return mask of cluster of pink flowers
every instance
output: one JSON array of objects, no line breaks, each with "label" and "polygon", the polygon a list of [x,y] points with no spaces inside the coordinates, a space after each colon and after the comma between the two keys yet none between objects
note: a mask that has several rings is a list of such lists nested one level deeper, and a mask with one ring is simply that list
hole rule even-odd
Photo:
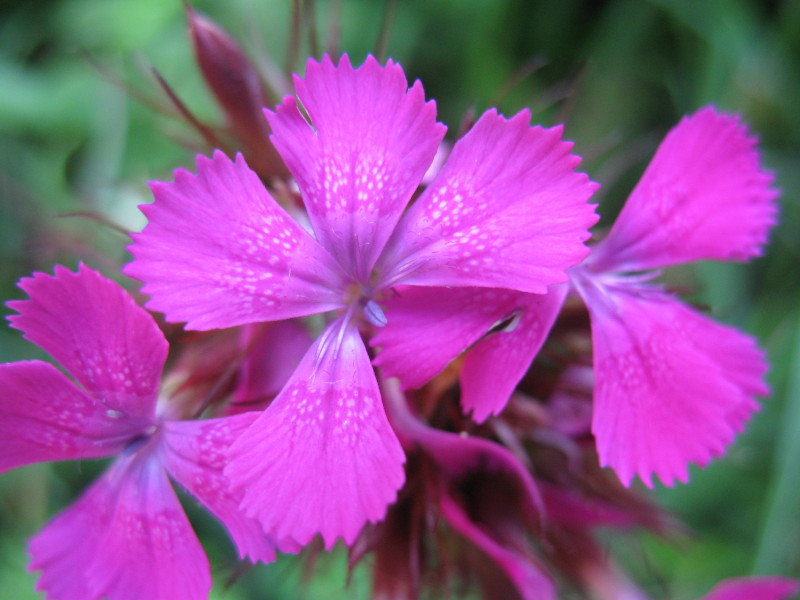
[{"label": "cluster of pink flowers", "polygon": [[[42,571],[38,586],[54,599],[206,599],[211,586],[210,566],[169,482],[174,479],[225,525],[242,557],[269,563],[277,552],[297,552],[319,534],[328,550],[341,538],[356,559],[370,552],[376,556],[375,597],[416,598],[420,592],[421,544],[441,522],[493,565],[482,580],[490,597],[556,598],[555,572],[573,573],[576,583],[608,598],[645,598],[605,559],[590,532],[595,526],[626,526],[659,521],[652,510],[636,517],[534,475],[512,431],[489,427],[495,415],[525,406],[523,378],[574,297],[581,297],[590,315],[593,363],[562,370],[546,405],[552,419],[559,397],[585,396],[600,465],[610,467],[626,487],[633,478],[687,481],[689,463],[702,465],[724,452],[766,394],[764,356],[750,337],[701,315],[654,282],[660,268],[696,260],[747,260],[760,254],[776,213],[771,177],[761,169],[754,141],[737,118],[706,108],[686,118],[667,136],[607,237],[589,249],[586,244],[597,218],[590,199],[597,186],[582,173],[561,128],[532,127],[526,110],[509,119],[490,109],[457,141],[437,173],[428,172],[446,133],[419,82],[410,87],[400,65],[369,58],[358,68],[326,56],[294,80],[296,93],[265,114],[271,141],[297,189],[276,200],[242,155],[198,157],[196,173],[178,170],[172,183],[152,183],[154,203],[141,207],[149,222],[134,238],[125,274],[143,282],[148,308],[191,330],[234,329],[239,363],[211,345],[219,373],[231,366],[236,373],[225,401],[209,404],[186,348],[167,362],[168,343],[151,315],[116,284],[88,267],[37,274],[19,283],[30,299],[12,302],[11,324],[58,361],[71,378],[49,363],[30,361],[0,365],[0,469],[44,461],[116,456],[104,475],[31,541],[32,568]],[[787,598],[797,586],[788,579],[727,581],[705,599]],[[443,414],[455,393],[464,415]],[[566,565],[570,543],[582,545],[573,565]],[[550,549],[536,550],[529,537],[551,540]]]}]

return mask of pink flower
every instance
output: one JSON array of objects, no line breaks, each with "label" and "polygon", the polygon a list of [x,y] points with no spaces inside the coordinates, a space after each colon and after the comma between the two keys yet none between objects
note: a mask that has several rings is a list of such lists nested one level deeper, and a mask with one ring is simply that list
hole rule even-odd
[{"label": "pink flower", "polygon": [[[752,338],[706,318],[648,281],[658,274],[641,272],[693,260],[744,260],[759,255],[777,211],[771,176],[760,168],[755,142],[738,119],[706,108],[685,119],[668,134],[606,239],[596,246],[584,264],[569,271],[572,283],[591,313],[596,384],[592,425],[602,465],[612,467],[626,485],[636,474],[649,486],[654,473],[666,484],[687,479],[689,462],[705,465],[712,457],[722,454],[757,405],[753,398],[768,393],[763,377],[767,364]],[[567,285],[556,285],[545,296],[510,290],[424,288],[403,290],[386,302],[387,325],[371,341],[384,349],[376,360],[388,375],[398,376],[407,388],[425,383],[460,353],[468,349],[461,373],[462,405],[479,422],[502,409],[548,335],[567,294]],[[413,345],[423,332],[430,344],[421,352]]]},{"label": "pink flower", "polygon": [[[387,323],[381,305],[397,285],[507,288],[541,295],[552,284],[566,280],[565,270],[586,257],[587,228],[596,221],[592,206],[586,203],[595,186],[574,169],[580,159],[569,154],[570,144],[561,140],[561,129],[530,128],[528,111],[507,120],[490,110],[454,146],[448,160],[421,196],[404,212],[436,154],[446,128],[435,122],[435,104],[426,101],[419,81],[410,88],[400,66],[390,61],[384,68],[372,57],[356,70],[345,55],[337,67],[327,56],[320,63],[308,61],[306,79],[294,78],[299,101],[288,96],[275,112],[266,111],[273,143],[299,185],[313,232],[313,237],[275,202],[240,156],[233,162],[217,151],[212,159],[197,158],[198,175],[178,170],[173,184],[153,183],[154,204],[143,208],[150,221],[131,248],[135,258],[125,272],[145,282],[143,291],[152,295],[149,306],[192,329],[208,329],[336,311],[279,395],[231,449],[232,460],[227,472],[236,490],[243,490],[245,511],[278,537],[290,537],[303,545],[320,532],[329,548],[340,537],[350,544],[366,521],[380,520],[403,481],[403,452],[388,422],[361,332]],[[423,352],[429,341],[417,338]]]},{"label": "pink flower", "polygon": [[[31,541],[32,569],[43,570],[38,587],[58,600],[207,598],[211,585],[209,564],[170,484],[168,474],[226,525],[241,555],[264,561],[274,560],[276,543],[264,536],[259,525],[239,513],[239,496],[230,492],[222,471],[230,443],[253,421],[255,413],[203,421],[172,421],[163,417],[158,401],[160,376],[167,353],[167,342],[151,317],[116,284],[83,265],[76,273],[57,266],[54,277],[40,272],[19,284],[31,299],[8,304],[20,314],[10,317],[12,325],[24,333],[25,338],[47,351],[74,378],[74,382],[48,362],[28,361],[0,365],[0,471],[42,461],[118,456],[107,470],[73,506],[61,513]],[[293,544],[283,544],[285,550],[293,550]]]},{"label": "pink flower", "polygon": [[658,274],[641,272],[695,260],[746,260],[759,255],[775,219],[777,194],[771,186],[772,177],[761,169],[755,143],[737,117],[721,115],[709,107],[683,119],[666,137],[606,238],[594,250],[583,266],[573,270],[573,282],[591,313],[596,384],[592,427],[602,465],[612,467],[626,485],[636,474],[649,486],[654,473],[666,484],[688,480],[688,463],[704,466],[714,457],[722,454],[758,405],[753,398],[769,393],[763,379],[767,362],[753,339],[732,328],[716,323],[685,305],[659,287],[645,282]]},{"label": "pink flower", "polygon": [[800,584],[797,580],[778,576],[762,576],[760,577],[744,577],[724,580],[715,586],[708,595],[703,596],[700,600],[784,600],[795,594],[800,588]]}]

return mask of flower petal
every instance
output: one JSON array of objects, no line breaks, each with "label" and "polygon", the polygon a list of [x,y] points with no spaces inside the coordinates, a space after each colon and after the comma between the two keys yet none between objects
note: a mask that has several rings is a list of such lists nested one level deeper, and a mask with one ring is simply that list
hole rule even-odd
[{"label": "flower petal", "polygon": [[570,154],[571,144],[561,139],[562,128],[545,129],[530,126],[530,112],[524,111],[507,120],[492,110],[484,114],[467,134],[457,142],[441,172],[402,218],[379,263],[385,286],[403,283],[416,285],[501,287],[543,294],[549,284],[566,281],[565,269],[583,260],[588,251],[582,242],[589,237],[588,229],[596,222],[594,207],[586,202],[597,187],[585,175],[574,171],[580,159]]},{"label": "flower petal", "polygon": [[649,486],[654,473],[668,486],[676,479],[685,482],[688,478],[687,465],[691,462],[704,466],[714,457],[722,454],[757,406],[752,396],[765,394],[767,389],[763,382],[766,365],[763,355],[752,338],[700,315],[661,291],[636,283],[608,285],[586,280],[579,287],[591,313],[596,378],[593,429],[602,466],[612,466],[626,486],[636,474]]},{"label": "flower petal", "polygon": [[371,55],[359,69],[353,68],[346,54],[336,66],[326,54],[321,63],[308,60],[305,79],[295,78],[296,93],[311,122],[302,115],[294,98],[287,97],[276,113],[266,112],[274,133],[271,139],[298,182],[317,238],[352,276],[365,281],[406,205],[432,162],[446,128],[435,122],[436,111],[434,102],[425,102],[422,86],[417,82],[410,90],[402,68],[390,60],[384,68]]},{"label": "flower petal", "polygon": [[24,337],[47,351],[58,361],[94,396],[122,418],[152,419],[161,375],[168,347],[163,335],[150,315],[134,301],[119,285],[82,264],[77,273],[60,266],[55,266],[55,276],[37,273],[20,281],[19,286],[30,296],[30,300],[8,302],[8,306],[20,313],[9,317],[12,326],[24,333]]},{"label": "flower petal", "polygon": [[492,592],[490,597],[503,598],[513,598],[516,594],[523,600],[544,600],[556,598],[554,582],[545,574],[543,567],[535,559],[532,552],[524,553],[516,550],[489,534],[481,524],[472,521],[466,512],[446,491],[442,491],[440,498],[441,514],[453,530],[484,553],[508,579],[511,587],[495,577],[489,572],[483,571],[484,577],[491,578],[483,583]]},{"label": "flower petal", "polygon": [[800,584],[797,580],[778,576],[763,576],[761,577],[747,577],[728,579],[721,582],[714,587],[709,594],[704,596],[699,600],[786,600],[800,589]]},{"label": "flower petal", "polygon": [[373,364],[382,367],[385,376],[398,377],[405,388],[420,387],[429,381],[457,356],[466,351],[461,373],[462,403],[465,412],[472,412],[474,420],[481,422],[502,409],[544,342],[564,300],[567,287],[561,286],[545,295],[490,288],[448,288],[403,286],[384,301],[387,324],[379,329],[370,344],[381,349]]},{"label": "flower petal", "polygon": [[[164,441],[161,455],[164,466],[173,478],[194,496],[224,524],[236,544],[240,557],[248,556],[252,561],[272,562],[275,558],[276,542],[265,535],[259,523],[246,517],[239,507],[242,497],[241,493],[230,492],[228,479],[223,475],[223,469],[228,463],[227,453],[231,444],[256,420],[260,413],[251,412],[227,418],[196,421],[171,421],[164,424]],[[292,544],[287,542],[283,551],[299,550]]]},{"label": "flower petal", "polygon": [[550,292],[544,295],[502,291],[507,295],[516,298],[518,323],[511,323],[504,329],[491,334],[480,341],[466,353],[461,373],[461,403],[465,412],[471,412],[474,420],[480,423],[493,414],[498,414],[506,405],[512,393],[525,374],[547,338],[566,296],[567,286],[553,286]]},{"label": "flower petal", "polygon": [[223,328],[252,322],[276,320],[327,311],[342,306],[338,268],[329,254],[278,205],[239,154],[234,163],[218,150],[211,159],[198,156],[196,176],[182,169],[175,171],[175,183],[151,182],[155,203],[140,207],[150,221],[141,233],[133,235],[134,243],[129,249],[136,259],[123,270],[128,275],[145,282],[142,291],[152,295],[147,307],[165,313],[170,321],[186,321],[189,329]]},{"label": "flower petal", "polygon": [[328,549],[340,535],[349,545],[366,522],[381,519],[404,479],[402,449],[386,418],[375,378],[366,350],[356,329],[337,320],[329,326],[306,354],[284,389],[258,419],[231,447],[231,464],[224,470],[235,490],[244,490],[243,508],[247,514],[260,520],[265,530],[280,539],[290,537],[302,544],[308,543],[314,534],[321,533]]},{"label": "flower petal", "polygon": [[607,237],[592,253],[593,268],[598,271],[637,271],[704,259],[745,261],[760,254],[770,228],[775,224],[777,191],[772,187],[773,177],[761,169],[756,143],[738,117],[721,114],[708,107],[683,119],[665,138]]},{"label": "flower petal", "polygon": [[382,302],[388,322],[372,337],[370,345],[381,349],[373,363],[382,368],[386,376],[399,378],[404,388],[418,388],[428,382],[450,362],[489,331],[498,321],[511,316],[518,306],[516,293],[505,290],[486,288],[451,288],[402,286]]},{"label": "flower petal", "polygon": [[56,517],[30,542],[31,570],[43,570],[37,588],[60,600],[85,600],[89,598],[107,598],[111,600],[172,600],[179,598],[190,600],[206,600],[211,587],[210,568],[206,557],[159,462],[140,452],[124,455],[72,506]]},{"label": "flower petal", "polygon": [[277,322],[252,325],[244,329],[244,338],[243,343],[249,354],[239,370],[236,393],[231,403],[232,410],[241,410],[263,408],[262,404],[274,398],[284,386],[313,341],[306,328],[297,319]]},{"label": "flower petal", "polygon": [[115,411],[86,394],[52,365],[38,361],[0,364],[0,387],[3,391],[0,403],[0,472],[31,463],[55,460],[104,457],[119,451],[140,433],[147,422],[119,418]]}]

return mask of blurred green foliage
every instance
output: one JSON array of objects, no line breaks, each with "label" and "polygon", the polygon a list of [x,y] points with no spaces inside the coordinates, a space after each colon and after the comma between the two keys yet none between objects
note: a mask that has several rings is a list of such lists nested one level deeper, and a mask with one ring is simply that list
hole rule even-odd
[{"label": "blurred green foliage", "polygon": [[[466,114],[496,105],[507,115],[529,106],[537,123],[564,123],[587,172],[604,186],[598,195],[605,224],[613,217],[665,132],[683,115],[709,103],[742,115],[761,139],[765,163],[775,172],[782,193],[781,218],[766,256],[748,265],[702,264],[690,273],[697,281],[696,301],[708,305],[715,315],[758,336],[771,357],[773,395],[726,457],[704,470],[693,470],[692,484],[655,492],[694,532],[674,543],[636,536],[608,540],[643,586],[658,597],[694,599],[723,577],[760,573],[800,574],[800,359],[800,234],[800,3],[793,0],[564,0],[556,3],[519,0],[408,0],[396,3],[387,53],[403,64],[410,78],[420,78],[454,138]],[[133,230],[143,224],[134,206],[149,199],[146,180],[168,177],[171,169],[193,163],[193,153],[184,147],[198,144],[191,131],[173,116],[156,113],[119,84],[125,82],[155,104],[166,105],[149,70],[154,65],[200,118],[220,120],[193,64],[180,0],[21,0],[0,5],[0,295],[17,298],[16,280],[36,269],[50,271],[55,261],[71,265],[82,259],[112,275],[125,258],[125,238],[95,220],[58,215],[92,211]],[[32,575],[25,573],[24,541],[95,472],[85,465],[32,466],[0,477],[0,587],[5,598],[35,598]],[[320,574],[309,581],[298,561],[288,557],[245,573],[229,589],[223,584],[237,569],[221,530],[192,511],[215,567],[216,598],[366,598],[369,585],[359,573],[347,591],[342,553],[319,559]],[[291,3],[287,0],[199,0],[193,4],[237,37],[261,67],[289,61]],[[340,44],[358,63],[379,40],[384,4],[370,0],[343,0]],[[0,332],[0,361],[41,356],[13,331]],[[318,3],[319,35],[337,28],[329,19],[339,2]]]}]

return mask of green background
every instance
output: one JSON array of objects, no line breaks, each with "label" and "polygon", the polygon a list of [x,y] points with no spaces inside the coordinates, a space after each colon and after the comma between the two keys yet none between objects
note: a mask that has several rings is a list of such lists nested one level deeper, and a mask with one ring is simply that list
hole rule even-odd
[{"label": "green background", "polygon": [[[585,159],[581,167],[603,186],[598,196],[604,224],[610,222],[666,131],[683,116],[710,102],[725,111],[741,113],[762,142],[763,160],[781,188],[781,220],[765,256],[747,265],[699,264],[676,271],[696,288],[692,300],[710,306],[715,317],[758,336],[770,356],[772,395],[727,455],[704,470],[692,470],[692,484],[654,492],[693,532],[670,543],[645,535],[609,536],[607,543],[646,590],[658,598],[695,599],[721,578],[754,573],[800,575],[800,332],[799,320],[800,193],[800,1],[640,0],[534,2],[503,0],[404,0],[391,5],[392,29],[381,34],[385,3],[363,0],[317,4],[318,31],[322,39],[335,24],[329,18],[341,5],[341,46],[357,63],[383,39],[389,55],[402,63],[410,79],[420,78],[454,137],[465,114],[497,105],[507,116],[531,106],[535,123],[566,123],[566,136]],[[178,0],[32,0],[0,3],[0,296],[7,299],[21,297],[14,282],[34,269],[50,271],[55,261],[74,266],[78,258],[113,274],[126,259],[123,237],[91,220],[62,216],[74,212],[98,212],[126,228],[142,227],[136,205],[149,200],[147,180],[169,178],[172,168],[192,165],[195,135],[177,119],[155,112],[118,84],[126,81],[142,98],[165,105],[149,69],[155,65],[193,111],[213,123],[221,120],[193,62],[182,8]],[[25,541],[99,470],[96,464],[27,467],[0,477],[0,589],[6,598],[34,598],[33,577],[25,572]],[[343,552],[319,559],[316,575],[309,580],[300,561],[287,556],[274,565],[252,569],[226,588],[237,567],[222,530],[191,510],[213,563],[218,598],[365,598],[369,588],[364,573],[358,573],[346,590]],[[259,65],[286,65],[292,3],[272,0],[216,0],[193,4],[236,36]],[[6,329],[0,332],[0,361],[42,357],[40,352]],[[539,67],[509,91],[507,84],[532,64]]]}]

